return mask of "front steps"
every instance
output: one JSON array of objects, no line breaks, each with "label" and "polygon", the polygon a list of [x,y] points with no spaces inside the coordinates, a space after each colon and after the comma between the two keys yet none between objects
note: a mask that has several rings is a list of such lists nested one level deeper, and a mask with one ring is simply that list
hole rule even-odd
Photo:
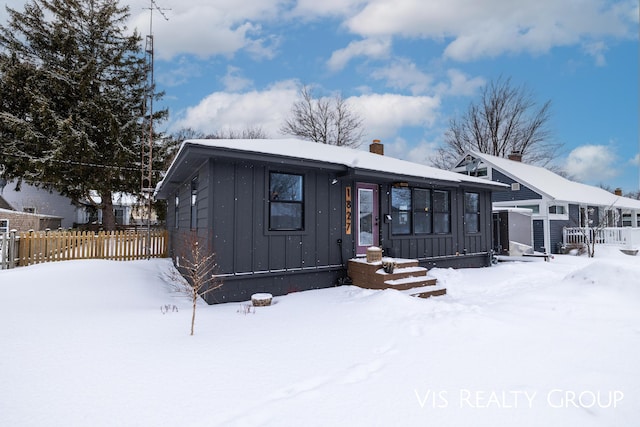
[{"label": "front steps", "polygon": [[411,295],[423,298],[427,298],[433,296],[446,295],[446,289],[437,285],[437,279],[428,276],[426,268],[420,267],[417,260],[403,259],[394,259],[396,265],[392,273],[385,272],[382,265],[382,261],[367,262],[366,258],[357,258],[349,260],[348,267],[348,275],[351,279],[353,284],[360,287],[370,289],[395,289]]}]

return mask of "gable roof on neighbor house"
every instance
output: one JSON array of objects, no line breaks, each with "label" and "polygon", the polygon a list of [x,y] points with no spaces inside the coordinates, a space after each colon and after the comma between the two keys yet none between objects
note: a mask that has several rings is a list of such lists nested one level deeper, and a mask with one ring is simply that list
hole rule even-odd
[{"label": "gable roof on neighbor house", "polygon": [[558,201],[579,204],[605,206],[612,206],[627,209],[640,209],[640,201],[614,194],[601,188],[580,183],[567,179],[545,168],[482,153],[470,151],[471,156],[482,159],[483,163],[498,170],[507,176],[525,185],[543,196]]},{"label": "gable roof on neighbor house", "polygon": [[[157,194],[166,197],[166,185],[170,182],[180,182],[185,179],[187,174],[195,170],[196,162],[201,162],[204,155],[209,155],[214,151],[218,157],[236,157],[248,160],[265,161],[269,160],[281,163],[287,161],[293,164],[330,168],[344,172],[350,171],[355,174],[370,175],[382,174],[386,177],[400,180],[410,178],[457,184],[468,183],[478,187],[497,189],[504,189],[506,185],[485,180],[481,178],[465,176],[457,173],[362,150],[293,139],[205,139],[201,140],[187,140],[183,142],[165,177],[157,186]],[[190,162],[192,167],[186,167]]]},{"label": "gable roof on neighbor house", "polygon": [[0,195],[0,209],[10,210],[14,210],[14,208],[3,198],[1,194]]}]

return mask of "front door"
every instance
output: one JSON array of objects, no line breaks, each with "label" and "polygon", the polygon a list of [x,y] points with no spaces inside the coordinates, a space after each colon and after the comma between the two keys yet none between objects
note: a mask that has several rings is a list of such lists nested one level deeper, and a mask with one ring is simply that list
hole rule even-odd
[{"label": "front door", "polygon": [[371,246],[379,246],[379,227],[378,223],[379,219],[378,208],[379,210],[378,191],[378,185],[374,184],[356,183],[356,253],[356,255],[362,255],[366,254],[366,249]]}]

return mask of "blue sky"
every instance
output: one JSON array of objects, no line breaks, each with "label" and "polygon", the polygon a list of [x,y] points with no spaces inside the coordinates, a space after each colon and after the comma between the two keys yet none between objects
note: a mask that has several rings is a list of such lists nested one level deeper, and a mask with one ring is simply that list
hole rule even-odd
[{"label": "blue sky", "polygon": [[[552,128],[555,141],[565,146],[556,163],[582,182],[637,192],[640,184],[638,85],[639,45],[638,0],[408,0],[154,0],[169,20],[155,12],[153,16],[156,84],[167,93],[161,105],[170,108],[170,120],[163,125],[169,133],[185,126],[206,132],[259,126],[276,139],[302,84],[310,85],[318,97],[340,93],[365,120],[366,146],[371,139],[382,139],[388,155],[426,163],[440,142],[452,116],[465,110],[470,102],[477,99],[482,85],[502,75],[531,90],[539,102],[552,100]],[[132,15],[130,25],[146,36],[149,32],[151,0],[127,0]],[[9,0],[6,4],[20,9],[24,2]]]}]

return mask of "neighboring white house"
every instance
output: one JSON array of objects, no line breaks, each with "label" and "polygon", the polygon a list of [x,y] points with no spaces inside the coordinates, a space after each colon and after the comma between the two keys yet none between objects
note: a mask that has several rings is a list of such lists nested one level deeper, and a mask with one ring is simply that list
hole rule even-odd
[{"label": "neighboring white house", "polygon": [[[18,212],[55,216],[62,218],[61,228],[71,228],[78,224],[102,223],[102,213],[100,209],[95,209],[91,203],[83,203],[75,204],[68,198],[55,191],[46,190],[23,182],[17,190],[15,181],[8,181],[4,186],[0,185],[0,194],[8,206],[4,206]],[[141,208],[136,196],[116,192],[113,196],[113,205],[117,224],[124,225],[130,225],[132,221],[137,224],[141,220],[135,220]],[[100,198],[94,193],[91,197],[93,202],[100,203]]]},{"label": "neighboring white house", "polygon": [[480,177],[510,185],[510,190],[493,192],[492,200],[494,208],[503,207],[527,208],[532,210],[534,242],[534,247],[536,251],[558,252],[559,246],[563,240],[563,227],[596,226],[604,221],[611,227],[640,227],[640,201],[609,192],[601,188],[578,183],[565,178],[545,168],[522,163],[521,156],[514,155],[509,159],[470,151],[460,158],[453,170],[467,175]]},{"label": "neighboring white house", "polygon": [[12,209],[18,212],[23,212],[35,214],[51,215],[62,218],[61,227],[66,228],[71,228],[78,219],[78,214],[79,208],[72,203],[70,199],[61,195],[55,191],[50,191],[27,184],[23,182],[17,190],[15,181],[9,181],[4,185],[3,189],[0,185],[0,194]]}]

